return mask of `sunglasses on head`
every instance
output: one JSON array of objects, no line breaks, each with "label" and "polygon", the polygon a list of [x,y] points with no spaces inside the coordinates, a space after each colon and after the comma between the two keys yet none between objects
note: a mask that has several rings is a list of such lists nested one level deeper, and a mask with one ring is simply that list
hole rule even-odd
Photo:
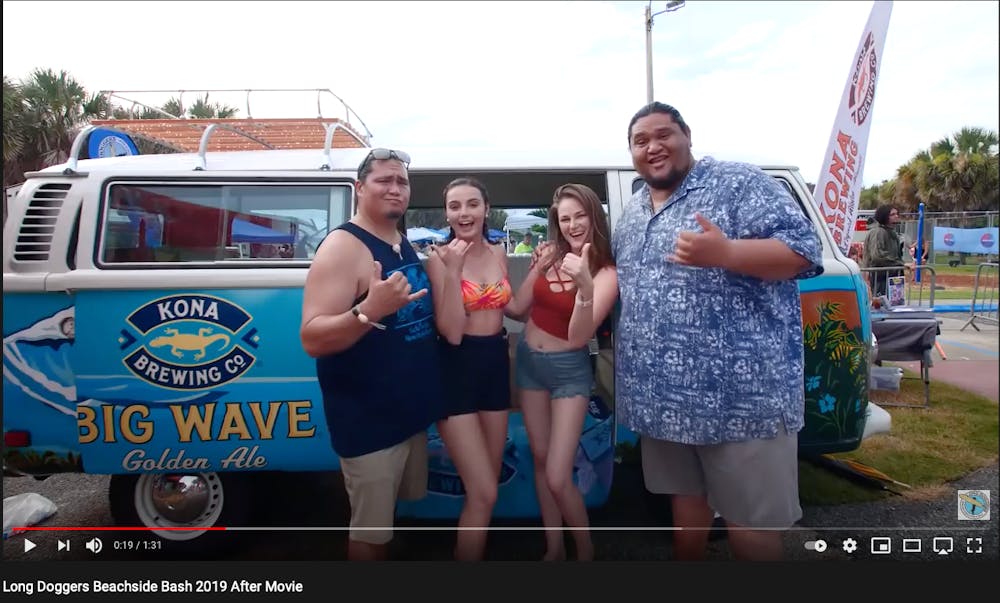
[{"label": "sunglasses on head", "polygon": [[372,160],[383,160],[394,159],[400,161],[404,166],[408,168],[411,160],[409,155],[402,151],[383,148],[376,148],[371,150],[359,168],[359,173],[365,169]]}]

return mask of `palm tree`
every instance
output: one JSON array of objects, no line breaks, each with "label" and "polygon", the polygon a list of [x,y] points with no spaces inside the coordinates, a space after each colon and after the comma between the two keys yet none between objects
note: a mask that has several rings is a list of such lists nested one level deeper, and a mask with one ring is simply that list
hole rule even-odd
[{"label": "palm tree", "polygon": [[112,113],[115,119],[167,119],[172,118],[216,119],[235,118],[238,112],[238,108],[217,102],[213,103],[209,102],[209,93],[206,92],[203,97],[198,97],[190,107],[185,108],[179,97],[172,97],[157,109],[149,106],[141,107],[137,106],[129,109],[119,106],[115,106]]},{"label": "palm tree", "polygon": [[19,85],[4,75],[3,80],[3,180],[5,187],[8,182],[14,183],[20,179],[20,172],[18,161],[27,142],[28,134],[23,95]]},{"label": "palm tree", "polygon": [[925,192],[932,197],[941,197],[951,211],[973,211],[995,208],[997,197],[997,133],[986,129],[966,127],[955,133],[951,138],[938,141],[931,146],[932,167],[928,169],[925,181]]},{"label": "palm tree", "polygon": [[57,73],[50,69],[36,69],[21,86],[28,122],[27,141],[22,154],[22,165],[29,169],[37,169],[66,161],[74,137],[79,129],[92,119],[106,117],[111,111],[110,103],[101,95],[88,95],[84,87],[64,70]]},{"label": "palm tree", "polygon": [[238,109],[234,107],[220,103],[210,103],[208,99],[210,93],[206,92],[204,97],[198,97],[188,110],[188,115],[192,118],[208,119],[217,118],[232,118],[238,113]]},{"label": "palm tree", "polygon": [[22,181],[24,173],[66,161],[76,133],[93,118],[105,117],[111,113],[110,103],[100,95],[88,95],[84,87],[64,70],[57,72],[50,69],[36,69],[26,78],[16,83],[4,75],[4,185]]},{"label": "palm tree", "polygon": [[871,185],[873,186],[863,188],[860,193],[858,205],[859,209],[875,209],[879,203],[879,197],[880,185]]},{"label": "palm tree", "polygon": [[1000,161],[997,155],[997,133],[987,129],[966,127],[955,133],[952,137],[939,140],[931,144],[928,150],[919,152],[897,171],[897,177],[891,187],[884,187],[879,199],[885,199],[885,192],[891,189],[891,201],[904,210],[915,211],[919,203],[923,202],[928,211],[952,211],[959,212],[995,209],[997,205]]}]

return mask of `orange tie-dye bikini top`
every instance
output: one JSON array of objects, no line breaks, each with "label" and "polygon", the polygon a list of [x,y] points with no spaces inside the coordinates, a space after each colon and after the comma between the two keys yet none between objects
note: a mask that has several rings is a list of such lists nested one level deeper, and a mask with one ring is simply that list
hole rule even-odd
[{"label": "orange tie-dye bikini top", "polygon": [[467,312],[482,310],[502,309],[512,300],[512,288],[506,275],[500,280],[493,283],[478,283],[463,279],[461,282],[463,302]]},{"label": "orange tie-dye bikini top", "polygon": [[462,297],[466,312],[502,309],[511,301],[513,295],[512,288],[505,272],[503,276],[499,281],[490,283],[479,283],[465,279],[461,279]]}]

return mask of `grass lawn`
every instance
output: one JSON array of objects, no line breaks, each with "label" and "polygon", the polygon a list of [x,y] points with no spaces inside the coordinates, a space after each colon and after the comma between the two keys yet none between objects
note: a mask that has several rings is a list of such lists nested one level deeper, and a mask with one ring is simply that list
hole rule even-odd
[{"label": "grass lawn", "polygon": [[[935,301],[944,300],[953,300],[957,299],[962,300],[969,300],[972,298],[973,288],[947,288],[934,291],[934,297]],[[924,297],[929,299],[929,292],[925,291]]]},{"label": "grass lawn", "polygon": [[975,275],[979,264],[986,261],[986,256],[978,256],[967,258],[967,264],[962,264],[953,267],[948,264],[949,261],[959,260],[958,256],[952,256],[950,257],[946,254],[936,254],[932,267],[937,275]]},{"label": "grass lawn", "polygon": [[[940,382],[931,381],[931,405],[928,409],[881,406],[887,402],[921,404],[923,400],[923,383],[917,378],[903,378],[900,392],[872,391],[871,399],[892,415],[891,432],[870,437],[855,451],[832,455],[836,458],[853,460],[878,470],[896,480],[910,485],[913,489],[891,486],[908,498],[932,498],[949,492],[945,483],[997,461],[1000,438],[1000,421],[997,402]],[[800,497],[803,504],[825,505],[876,500],[895,495],[885,491],[867,487],[804,461],[800,461]],[[904,377],[916,377],[915,373],[907,372]]]}]

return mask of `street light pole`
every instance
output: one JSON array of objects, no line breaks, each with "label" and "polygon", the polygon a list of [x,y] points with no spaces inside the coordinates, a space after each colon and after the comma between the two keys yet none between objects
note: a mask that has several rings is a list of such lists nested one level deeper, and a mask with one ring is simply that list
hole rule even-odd
[{"label": "street light pole", "polygon": [[651,8],[652,0],[650,0],[645,9],[646,51],[646,69],[647,91],[647,103],[650,104],[654,102],[653,87],[652,64],[652,35],[653,17],[668,12],[672,12],[682,8],[686,3],[682,0],[672,0],[666,3],[665,9],[656,13],[652,13]]},{"label": "street light pole", "polygon": [[652,29],[653,21],[651,11],[651,1],[645,9],[646,48],[646,64],[647,104],[653,104],[653,87],[652,64]]}]

